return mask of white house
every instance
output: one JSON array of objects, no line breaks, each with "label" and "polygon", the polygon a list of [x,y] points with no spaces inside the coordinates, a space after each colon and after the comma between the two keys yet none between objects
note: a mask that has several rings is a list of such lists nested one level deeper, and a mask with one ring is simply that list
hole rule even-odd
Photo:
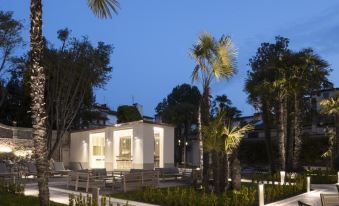
[{"label": "white house", "polygon": [[174,127],[167,124],[157,123],[141,120],[140,121],[118,124],[111,126],[107,126],[100,128],[72,132],[70,136],[70,164],[80,162],[90,169],[97,168],[105,168],[110,171],[115,170],[144,169],[151,169],[159,167],[174,167]]}]

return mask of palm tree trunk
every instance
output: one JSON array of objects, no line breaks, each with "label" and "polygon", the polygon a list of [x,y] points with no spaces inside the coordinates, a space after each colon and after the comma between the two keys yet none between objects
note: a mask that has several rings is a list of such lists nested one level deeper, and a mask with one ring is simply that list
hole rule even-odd
[{"label": "palm tree trunk", "polygon": [[286,105],[287,103],[285,114],[286,134],[286,157],[286,169],[287,171],[291,171],[293,168],[294,150],[294,144],[295,138],[294,127],[292,127],[292,126],[294,119],[290,119],[294,116],[289,115],[292,108],[294,108],[294,104],[290,104],[295,102],[286,100]]},{"label": "palm tree trunk", "polygon": [[219,152],[219,157],[218,155],[219,160],[218,160],[220,164],[218,168],[219,170],[219,185],[220,193],[223,193],[225,191],[226,183],[225,184],[226,180],[225,181],[226,177],[225,166],[227,164],[225,156],[225,153],[223,152]]},{"label": "palm tree trunk", "polygon": [[240,162],[238,158],[237,150],[235,150],[232,155],[231,162],[231,170],[232,188],[233,189],[239,190],[241,187],[241,179],[240,166]]},{"label": "palm tree trunk", "polygon": [[214,192],[219,193],[220,191],[220,181],[219,176],[220,178],[219,170],[220,172],[219,168],[220,164],[219,158],[219,155],[217,151],[213,150],[212,153],[212,157],[213,163],[212,167],[213,171],[213,180],[214,188]]},{"label": "palm tree trunk", "polygon": [[[335,130],[336,134],[335,139],[335,155],[333,159],[335,162],[339,157],[339,116],[338,112],[335,116]],[[336,166],[335,163],[334,166]]]},{"label": "palm tree trunk", "polygon": [[[209,121],[210,114],[209,109],[210,111],[210,103],[209,105],[210,98],[209,100],[210,94],[210,90],[209,85],[205,85],[203,89],[203,96],[202,94],[200,113],[201,111],[201,125],[208,125]],[[210,190],[209,189],[209,181],[210,177],[209,173],[210,173],[209,167],[210,161],[209,163],[210,157],[210,153],[206,151],[207,152],[203,151],[203,138],[201,134],[201,148],[203,156],[203,184],[206,191]],[[201,128],[200,131],[201,133]]]},{"label": "palm tree trunk", "polygon": [[293,169],[296,170],[299,168],[299,160],[301,148],[302,140],[302,132],[301,111],[300,106],[301,108],[300,101],[300,96],[296,93],[295,92],[294,101],[294,109],[295,113],[294,118],[294,142],[295,140],[294,145],[293,166]]},{"label": "palm tree trunk", "polygon": [[43,47],[42,24],[42,5],[41,0],[31,0],[30,11],[31,27],[30,34],[31,60],[30,58],[31,70],[31,83],[30,85],[32,102],[31,105],[32,119],[33,135],[32,133],[35,148],[34,152],[34,156],[36,161],[37,172],[37,176],[39,191],[39,200],[40,206],[45,206],[49,205],[48,173],[47,149],[46,128],[46,117],[44,92],[45,88],[45,76],[44,69],[42,65]]},{"label": "palm tree trunk", "polygon": [[266,151],[271,170],[273,172],[275,172],[276,169],[275,166],[273,159],[273,154],[272,150],[273,146],[272,147],[271,132],[271,122],[270,113],[268,109],[268,106],[266,100],[265,102],[264,100],[262,109],[263,111],[263,120],[265,139],[265,143]]},{"label": "palm tree trunk", "polygon": [[283,97],[280,97],[279,104],[278,124],[278,138],[279,154],[279,158],[280,170],[285,170],[286,157],[285,150],[285,140],[286,136],[285,129],[285,108],[285,102]]}]

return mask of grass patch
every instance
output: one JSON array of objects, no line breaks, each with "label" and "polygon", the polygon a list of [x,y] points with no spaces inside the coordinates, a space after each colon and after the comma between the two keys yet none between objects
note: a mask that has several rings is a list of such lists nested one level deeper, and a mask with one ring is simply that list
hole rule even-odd
[{"label": "grass patch", "polygon": [[[39,206],[39,202],[37,197],[31,196],[18,195],[2,193],[0,195],[0,206],[21,206],[25,205],[34,206]],[[63,204],[61,204],[50,201],[50,206],[66,206]]]}]

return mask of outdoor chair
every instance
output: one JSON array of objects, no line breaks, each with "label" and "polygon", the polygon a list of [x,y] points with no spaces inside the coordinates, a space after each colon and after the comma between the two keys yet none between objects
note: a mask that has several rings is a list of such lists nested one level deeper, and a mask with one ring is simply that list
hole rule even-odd
[{"label": "outdoor chair", "polygon": [[155,171],[159,172],[160,178],[162,178],[164,180],[175,178],[173,179],[177,180],[179,178],[177,177],[182,177],[182,175],[179,170],[179,169],[175,167],[170,167],[172,168],[155,168]]},{"label": "outdoor chair", "polygon": [[4,179],[2,180],[13,179],[13,182],[15,182],[15,179],[18,175],[18,173],[12,172],[8,169],[5,163],[0,163],[0,178]]},{"label": "outdoor chair", "polygon": [[87,193],[90,188],[100,188],[106,185],[104,180],[99,178],[99,179],[95,176],[89,171],[73,171],[75,172],[71,172],[69,176],[67,187],[71,186],[75,186],[74,187],[76,191],[80,188],[84,188]]},{"label": "outdoor chair", "polygon": [[37,170],[36,165],[32,162],[28,162],[27,165],[27,171],[25,175],[26,179],[27,177],[28,176],[35,176],[36,178],[37,174]]},{"label": "outdoor chair", "polygon": [[298,201],[298,206],[312,206],[301,201]]},{"label": "outdoor chair", "polygon": [[64,166],[64,163],[62,162],[55,162],[54,161],[53,166],[52,174],[59,174],[63,176],[64,175],[70,175],[68,174],[72,171],[70,170],[66,170]]},{"label": "outdoor chair", "polygon": [[322,206],[335,206],[339,205],[339,195],[337,194],[320,194],[320,195]]},{"label": "outdoor chair", "polygon": [[[121,188],[123,192],[131,191],[140,189],[144,187],[158,187],[159,185],[159,173],[155,171],[146,171],[144,172],[137,172],[125,174],[122,178],[122,182],[119,183]],[[116,183],[115,183],[116,185],[118,184]],[[114,185],[113,188],[114,190]]]}]

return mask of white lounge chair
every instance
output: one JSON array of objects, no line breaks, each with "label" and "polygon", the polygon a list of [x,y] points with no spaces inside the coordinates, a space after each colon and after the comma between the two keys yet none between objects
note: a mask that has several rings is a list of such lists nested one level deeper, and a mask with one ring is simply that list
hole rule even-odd
[{"label": "white lounge chair", "polygon": [[68,174],[72,171],[70,170],[65,169],[64,164],[63,162],[54,162],[53,165],[52,175],[53,174],[68,175],[70,175]]}]

